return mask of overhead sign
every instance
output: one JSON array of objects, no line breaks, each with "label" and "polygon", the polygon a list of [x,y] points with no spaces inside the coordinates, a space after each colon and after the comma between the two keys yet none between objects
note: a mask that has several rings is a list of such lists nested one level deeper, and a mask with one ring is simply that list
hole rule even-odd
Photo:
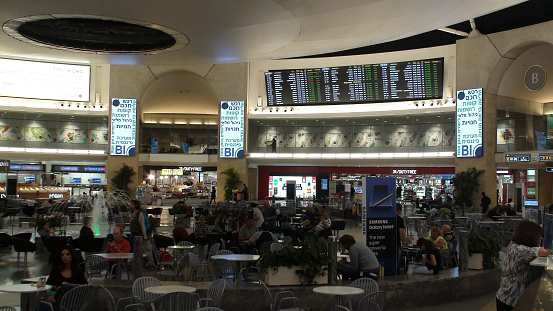
[{"label": "overhead sign", "polygon": [[531,67],[530,67],[525,74],[524,80],[525,82],[525,86],[531,91],[537,91],[539,90],[545,85],[547,76],[545,71],[541,66],[535,65]]},{"label": "overhead sign", "polygon": [[41,171],[41,172],[45,171],[45,165],[41,164],[35,164],[37,165],[29,164],[11,164],[10,167],[10,171]]},{"label": "overhead sign", "polygon": [[73,165],[52,165],[51,170],[53,172],[69,172],[90,173],[105,173],[107,167],[103,166],[95,166]]},{"label": "overhead sign", "polygon": [[483,155],[483,116],[482,112],[483,100],[482,101],[483,88],[478,89],[462,90],[457,92],[457,105],[456,109],[457,119],[456,129],[457,137],[457,157],[479,157]]},{"label": "overhead sign", "polygon": [[531,160],[531,155],[529,154],[523,154],[521,155],[505,155],[505,162],[530,162]]},{"label": "overhead sign", "polygon": [[245,105],[243,101],[221,101],[220,118],[220,158],[242,158],[244,154],[244,137],[245,115]]},{"label": "overhead sign", "polygon": [[0,160],[0,172],[9,172],[10,164],[10,160]]},{"label": "overhead sign", "polygon": [[539,161],[542,162],[553,162],[553,154],[540,154],[539,157]]},{"label": "overhead sign", "polygon": [[417,175],[417,170],[415,169],[393,169],[392,172],[393,175]]},{"label": "overhead sign", "polygon": [[183,171],[179,169],[162,169],[162,176],[171,176],[176,175],[181,176],[183,175]]},{"label": "overhead sign", "polygon": [[110,155],[116,155],[131,156],[135,155],[136,138],[137,108],[137,103],[136,99],[123,99],[113,98],[111,106],[111,120]]}]

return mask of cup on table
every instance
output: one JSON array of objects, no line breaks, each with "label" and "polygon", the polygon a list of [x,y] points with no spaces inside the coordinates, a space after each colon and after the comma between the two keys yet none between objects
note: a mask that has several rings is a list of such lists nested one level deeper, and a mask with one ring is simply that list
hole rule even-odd
[{"label": "cup on table", "polygon": [[427,255],[426,254],[422,254],[422,262],[424,263],[426,259]]}]

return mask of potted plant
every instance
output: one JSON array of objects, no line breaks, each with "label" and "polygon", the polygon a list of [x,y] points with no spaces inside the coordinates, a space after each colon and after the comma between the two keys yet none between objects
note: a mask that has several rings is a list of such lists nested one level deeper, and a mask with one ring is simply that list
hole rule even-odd
[{"label": "potted plant", "polygon": [[328,246],[326,242],[322,241],[315,241],[312,237],[308,237],[305,241],[301,243],[299,248],[295,248],[291,244],[287,244],[284,248],[274,253],[269,250],[260,257],[260,266],[265,275],[265,282],[269,285],[286,285],[309,284],[326,284],[328,280],[327,274],[328,266],[331,262],[328,252]]},{"label": "potted plant", "polygon": [[224,189],[225,199],[226,201],[230,201],[233,195],[233,190],[234,190],[238,187],[241,182],[238,171],[233,167],[232,167],[220,173],[226,176],[224,182]]},{"label": "potted plant", "polygon": [[470,232],[468,239],[469,261],[468,268],[473,269],[492,269],[497,267],[499,262],[499,252],[501,249],[501,238],[497,232],[491,230],[479,229],[475,229]]},{"label": "potted plant", "polygon": [[464,216],[465,211],[465,207],[469,206],[473,206],[473,196],[478,193],[479,185],[478,179],[484,172],[484,170],[477,170],[474,166],[462,172],[456,173],[454,178],[452,180],[454,187],[455,204],[461,207],[462,211],[462,216]]},{"label": "potted plant", "polygon": [[115,172],[115,176],[111,179],[111,184],[115,190],[119,190],[124,192],[130,195],[129,184],[132,180],[132,177],[137,174],[136,173],[132,167],[127,165],[124,162],[123,165],[120,169]]}]

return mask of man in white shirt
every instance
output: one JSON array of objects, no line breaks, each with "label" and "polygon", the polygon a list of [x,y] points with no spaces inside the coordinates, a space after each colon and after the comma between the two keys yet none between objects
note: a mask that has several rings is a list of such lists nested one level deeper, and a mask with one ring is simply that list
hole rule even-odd
[{"label": "man in white shirt", "polygon": [[264,221],[264,217],[260,210],[258,205],[254,203],[252,203],[252,207],[253,217],[255,225],[257,228],[261,228],[262,225]]}]

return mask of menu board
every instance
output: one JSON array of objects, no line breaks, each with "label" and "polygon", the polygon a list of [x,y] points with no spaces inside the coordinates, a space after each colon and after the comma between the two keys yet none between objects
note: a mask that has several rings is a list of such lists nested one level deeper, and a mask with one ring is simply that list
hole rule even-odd
[{"label": "menu board", "polygon": [[135,155],[136,137],[136,127],[137,117],[136,110],[137,103],[136,99],[123,99],[113,98],[111,108],[111,124],[110,155],[118,155],[131,156]]},{"label": "menu board", "polygon": [[298,106],[302,105],[362,103],[440,99],[443,95],[443,58],[402,62],[304,69],[282,70],[269,71],[265,73],[268,106]]},{"label": "menu board", "polygon": [[75,65],[27,61],[8,59],[0,59],[0,96],[25,98],[57,100],[88,102],[90,90],[90,66],[86,65]]},{"label": "menu board", "polygon": [[457,142],[457,157],[479,157],[483,155],[483,115],[482,113],[483,101],[482,97],[483,89],[478,89],[462,90],[457,92],[457,104],[456,108],[457,120],[456,124]]},{"label": "menu board", "polygon": [[244,150],[244,136],[245,114],[245,105],[243,101],[221,101],[220,118],[220,158],[242,158]]}]

